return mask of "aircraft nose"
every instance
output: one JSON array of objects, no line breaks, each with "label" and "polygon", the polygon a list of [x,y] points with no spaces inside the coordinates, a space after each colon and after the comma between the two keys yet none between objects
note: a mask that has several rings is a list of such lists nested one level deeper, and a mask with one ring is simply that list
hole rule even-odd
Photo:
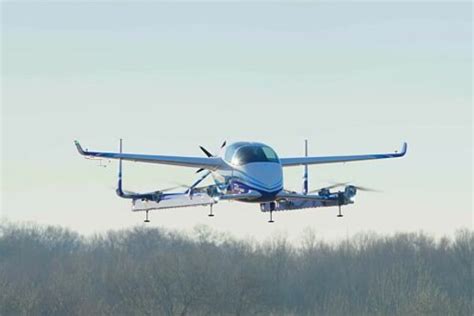
[{"label": "aircraft nose", "polygon": [[283,184],[283,175],[281,165],[277,163],[264,163],[258,162],[256,163],[250,163],[245,166],[245,172],[251,181],[269,191],[273,191],[280,190]]}]

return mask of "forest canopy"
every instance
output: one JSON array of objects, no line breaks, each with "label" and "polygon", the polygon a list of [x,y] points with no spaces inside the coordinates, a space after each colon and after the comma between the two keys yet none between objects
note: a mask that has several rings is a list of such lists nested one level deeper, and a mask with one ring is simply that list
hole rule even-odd
[{"label": "forest canopy", "polygon": [[459,230],[453,238],[437,238],[421,233],[401,233],[389,236],[361,234],[333,243],[318,240],[309,231],[299,246],[292,245],[286,238],[279,237],[262,242],[241,240],[218,234],[207,228],[200,228],[192,235],[150,227],[139,227],[87,237],[61,227],[0,223],[0,315],[423,315],[473,315],[473,286],[474,234],[472,230]]}]

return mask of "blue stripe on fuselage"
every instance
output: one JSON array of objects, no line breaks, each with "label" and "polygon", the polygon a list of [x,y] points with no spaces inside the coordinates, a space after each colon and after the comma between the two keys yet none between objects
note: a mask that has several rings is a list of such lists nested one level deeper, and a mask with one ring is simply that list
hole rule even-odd
[{"label": "blue stripe on fuselage", "polygon": [[266,185],[261,181],[251,176],[247,173],[243,171],[239,170],[235,170],[233,171],[237,173],[240,175],[234,175],[234,177],[238,178],[238,179],[246,182],[251,185],[255,187],[257,187],[263,190],[275,190],[281,187],[282,186],[282,182],[281,180],[277,183],[271,186]]},{"label": "blue stripe on fuselage", "polygon": [[241,200],[239,201],[248,202],[265,202],[274,201],[276,197],[276,195],[282,190],[282,186],[276,190],[267,190],[259,188],[257,188],[247,184],[240,181],[234,181],[232,182],[237,184],[241,187],[247,190],[250,190],[258,192],[262,196],[257,199],[245,200]]}]

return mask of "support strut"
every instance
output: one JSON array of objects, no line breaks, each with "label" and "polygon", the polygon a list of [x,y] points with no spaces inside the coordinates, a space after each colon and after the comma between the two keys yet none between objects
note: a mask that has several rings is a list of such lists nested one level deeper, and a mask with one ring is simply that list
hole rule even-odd
[{"label": "support strut", "polygon": [[210,204],[210,213],[208,215],[209,217],[213,217],[214,216],[213,211],[213,204]]},{"label": "support strut", "polygon": [[276,207],[276,206],[275,202],[270,202],[269,206],[270,208],[270,220],[267,222],[272,223],[274,222],[273,219],[272,214]]},{"label": "support strut", "polygon": [[272,217],[273,210],[270,210],[270,220],[267,222],[271,223],[275,222],[274,221]]}]

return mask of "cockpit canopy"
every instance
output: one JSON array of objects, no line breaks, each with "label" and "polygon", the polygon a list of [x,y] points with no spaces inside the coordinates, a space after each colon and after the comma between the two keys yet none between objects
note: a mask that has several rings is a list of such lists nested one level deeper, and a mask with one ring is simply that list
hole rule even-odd
[{"label": "cockpit canopy", "polygon": [[256,162],[273,162],[278,163],[279,161],[278,157],[274,150],[267,146],[263,144],[255,143],[235,143],[228,147],[225,154],[225,160],[234,165],[238,166]]}]

